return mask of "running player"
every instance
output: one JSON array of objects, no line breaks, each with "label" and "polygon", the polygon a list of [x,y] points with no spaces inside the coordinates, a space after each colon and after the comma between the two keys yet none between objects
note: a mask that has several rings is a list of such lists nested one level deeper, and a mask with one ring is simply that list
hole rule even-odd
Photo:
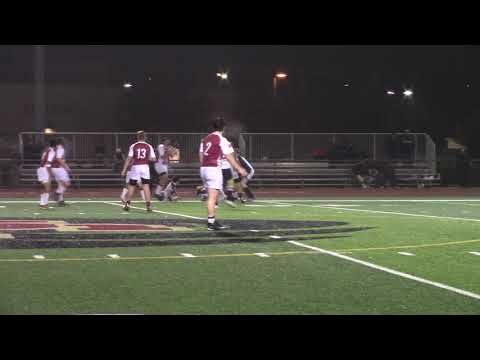
[{"label": "running player", "polygon": [[128,168],[131,164],[131,173],[129,177],[128,192],[126,196],[124,208],[125,211],[129,211],[131,199],[138,183],[141,182],[145,195],[146,209],[150,212],[152,211],[151,206],[150,177],[149,161],[156,161],[156,157],[152,146],[146,142],[146,135],[144,131],[137,131],[137,142],[131,145],[129,149],[128,156],[125,162],[121,175],[125,176]]},{"label": "running player", "polygon": [[57,183],[57,188],[54,194],[54,199],[57,203],[58,206],[65,206],[64,195],[67,189],[70,185],[70,179],[69,174],[71,171],[65,160],[65,151],[63,139],[59,138],[56,140],[55,155],[54,159],[52,162],[52,173]]},{"label": "running player", "polygon": [[202,139],[199,150],[199,158],[201,166],[200,173],[203,182],[208,191],[207,207],[208,213],[207,229],[211,231],[224,229],[225,227],[220,224],[215,218],[215,205],[219,192],[223,186],[223,179],[221,167],[222,156],[225,155],[227,160],[238,173],[241,176],[246,176],[247,172],[238,164],[233,155],[233,149],[230,143],[222,136],[226,125],[225,121],[221,118],[217,118],[212,125],[214,131]]},{"label": "running player", "polygon": [[40,200],[39,207],[42,209],[48,209],[48,204],[49,196],[51,189],[51,178],[52,180],[51,165],[55,156],[55,151],[54,149],[56,144],[54,140],[50,140],[49,144],[44,148],[41,155],[40,166],[37,170],[37,178],[39,182],[43,185],[44,191],[40,195]]}]

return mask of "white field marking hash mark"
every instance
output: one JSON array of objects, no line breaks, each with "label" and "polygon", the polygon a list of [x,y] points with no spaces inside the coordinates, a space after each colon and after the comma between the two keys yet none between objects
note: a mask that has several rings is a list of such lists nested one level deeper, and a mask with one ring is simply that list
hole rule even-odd
[{"label": "white field marking hash mark", "polygon": [[115,254],[111,254],[107,255],[107,256],[113,259],[119,259],[120,257],[119,255]]},{"label": "white field marking hash mark", "polygon": [[[200,220],[204,220],[203,218],[182,214],[170,212],[166,212],[153,209],[152,210],[153,212],[170,215],[178,216],[183,217]],[[102,202],[106,204],[113,205],[123,207],[123,205],[118,203],[106,202]],[[144,210],[146,209],[138,207],[132,206],[130,206],[130,208],[142,210]]]},{"label": "white field marking hash mark", "polygon": [[330,251],[316,247],[311,246],[294,241],[287,241],[290,243],[295,245],[313,250],[349,261],[356,263],[378,270],[412,280],[439,288],[440,288],[463,295],[469,297],[480,300],[480,294],[478,294],[461,289],[453,287],[437,282],[432,281],[412,275],[405,273],[381,266],[368,262]]},{"label": "white field marking hash mark", "polygon": [[180,255],[184,256],[182,257],[191,258],[195,258],[196,256],[192,254],[188,253],[180,253]]},{"label": "white field marking hash mark", "polygon": [[271,256],[264,253],[253,253],[256,255],[260,257],[269,257]]},{"label": "white field marking hash mark", "polygon": [[41,255],[33,255],[33,258],[38,259],[45,259],[45,256]]},{"label": "white field marking hash mark", "polygon": [[475,255],[480,256],[480,252],[468,252],[471,254]]},{"label": "white field marking hash mark", "polygon": [[275,235],[270,235],[269,238],[276,239],[280,239],[283,237]]},{"label": "white field marking hash mark", "polygon": [[407,252],[399,252],[397,253],[403,255],[408,256],[416,256],[414,254]]}]

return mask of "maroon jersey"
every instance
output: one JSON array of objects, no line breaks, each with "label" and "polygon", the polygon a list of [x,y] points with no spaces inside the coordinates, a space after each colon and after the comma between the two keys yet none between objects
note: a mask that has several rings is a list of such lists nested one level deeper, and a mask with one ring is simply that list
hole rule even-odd
[{"label": "maroon jersey", "polygon": [[233,153],[233,149],[229,141],[222,136],[220,132],[213,132],[202,139],[200,146],[200,151],[203,155],[202,167],[220,167],[221,165],[222,157],[227,154]]},{"label": "maroon jersey", "polygon": [[50,147],[48,147],[42,152],[41,156],[40,165],[41,167],[45,167],[47,164],[51,164],[54,159],[55,153],[54,149]]},{"label": "maroon jersey", "polygon": [[148,165],[149,161],[155,161],[156,159],[154,150],[151,145],[143,141],[139,141],[131,145],[129,151],[128,156],[133,158],[132,165]]}]

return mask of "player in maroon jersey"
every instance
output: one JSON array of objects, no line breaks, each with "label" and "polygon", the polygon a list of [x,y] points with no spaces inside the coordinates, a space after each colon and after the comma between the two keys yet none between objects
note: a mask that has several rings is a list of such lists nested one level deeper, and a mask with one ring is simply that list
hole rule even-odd
[{"label": "player in maroon jersey", "polygon": [[40,195],[40,201],[39,205],[41,209],[48,209],[48,204],[49,196],[51,189],[51,183],[52,175],[51,166],[53,161],[55,157],[55,151],[54,149],[56,145],[55,140],[50,140],[49,144],[44,148],[41,155],[40,166],[37,170],[37,178],[39,182],[43,185],[44,191]]},{"label": "player in maroon jersey", "polygon": [[231,165],[234,170],[241,176],[248,175],[244,168],[240,166],[233,155],[234,151],[232,146],[228,140],[223,135],[226,124],[223,118],[217,118],[212,124],[214,132],[213,132],[202,139],[199,151],[199,158],[201,166],[200,173],[204,185],[208,190],[208,196],[207,205],[208,213],[207,230],[218,230],[226,228],[219,223],[215,218],[215,204],[217,200],[219,192],[223,187],[223,178],[221,164],[223,155]]},{"label": "player in maroon jersey", "polygon": [[124,167],[121,174],[123,178],[126,174],[127,170],[131,164],[130,179],[128,186],[128,191],[124,208],[125,211],[129,211],[131,199],[135,191],[136,185],[140,180],[145,194],[146,208],[148,212],[152,211],[151,206],[151,194],[149,185],[150,183],[150,173],[149,162],[155,162],[156,158],[154,150],[152,146],[146,142],[146,135],[144,131],[137,131],[137,141],[130,146],[128,156],[125,162]]}]

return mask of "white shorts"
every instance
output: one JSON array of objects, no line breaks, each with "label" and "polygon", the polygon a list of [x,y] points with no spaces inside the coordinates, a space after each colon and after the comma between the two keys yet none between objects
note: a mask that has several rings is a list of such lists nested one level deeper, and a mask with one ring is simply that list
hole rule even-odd
[{"label": "white shorts", "polygon": [[221,168],[215,167],[201,167],[200,170],[200,175],[202,179],[203,183],[206,188],[211,188],[215,189],[220,190],[223,188],[223,176]]},{"label": "white shorts", "polygon": [[58,167],[60,168],[51,168],[52,172],[53,175],[57,183],[60,181],[66,182],[70,182],[70,179],[68,173],[63,167]]},{"label": "white shorts", "polygon": [[[130,181],[132,172],[131,171],[131,170],[127,172],[126,177],[126,181],[125,181],[127,185]],[[138,179],[138,184],[140,185],[142,184],[140,179],[139,181]]]},{"label": "white shorts", "polygon": [[155,169],[158,175],[165,173],[168,175],[168,166],[164,164],[156,163],[155,164]]},{"label": "white shorts", "polygon": [[146,165],[133,165],[130,171],[130,179],[133,180],[140,181],[142,178],[148,180],[150,179],[150,170],[149,165],[144,164]]},{"label": "white shorts", "polygon": [[39,167],[37,170],[37,178],[40,183],[46,183],[50,182],[50,177],[48,171],[46,167]]}]

